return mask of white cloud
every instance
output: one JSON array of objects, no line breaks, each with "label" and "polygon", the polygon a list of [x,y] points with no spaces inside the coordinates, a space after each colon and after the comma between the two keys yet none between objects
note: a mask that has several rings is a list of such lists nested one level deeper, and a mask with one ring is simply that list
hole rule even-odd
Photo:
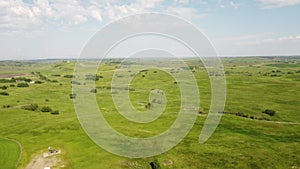
[{"label": "white cloud", "polygon": [[259,0],[260,3],[262,7],[266,9],[277,8],[288,6],[290,6],[300,4],[300,0]]},{"label": "white cloud", "polygon": [[240,8],[239,7],[237,4],[232,1],[229,2],[230,6],[231,6],[236,9]]},{"label": "white cloud", "polygon": [[182,17],[186,19],[191,20],[195,18],[201,18],[206,16],[210,14],[203,13],[205,14],[200,14],[197,9],[189,7],[168,7],[166,11],[171,14],[175,14],[174,15]]},{"label": "white cloud", "polygon": [[22,34],[26,32],[42,31],[42,30],[52,26],[65,28],[67,24],[71,29],[73,25],[82,24],[94,20],[99,23],[103,23],[103,18],[107,18],[109,21],[119,19],[120,17],[143,12],[151,11],[164,1],[162,0],[137,0],[127,3],[125,3],[120,0],[101,0],[103,1],[92,0],[35,0],[31,3],[26,3],[22,0],[0,0],[0,33],[7,33],[18,32]]}]

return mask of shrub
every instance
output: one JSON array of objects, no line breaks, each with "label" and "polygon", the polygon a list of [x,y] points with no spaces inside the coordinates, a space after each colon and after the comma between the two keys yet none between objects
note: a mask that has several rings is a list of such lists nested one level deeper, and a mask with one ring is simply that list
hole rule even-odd
[{"label": "shrub", "polygon": [[70,99],[76,99],[76,94],[70,94],[69,97],[70,95]]},{"label": "shrub", "polygon": [[75,76],[71,75],[66,75],[62,77],[66,78],[73,78]]},{"label": "shrub", "polygon": [[55,115],[59,115],[59,111],[57,110],[53,110],[55,111],[51,111],[51,114]]},{"label": "shrub", "polygon": [[8,89],[8,86],[2,86],[1,89],[4,90]]},{"label": "shrub", "polygon": [[158,161],[159,160],[155,160],[152,162],[150,162],[150,165],[152,169],[161,169],[160,165]]},{"label": "shrub", "polygon": [[35,84],[42,84],[44,82],[40,81],[35,81]]},{"label": "shrub", "polygon": [[3,105],[3,108],[10,108],[12,106],[10,105]]},{"label": "shrub", "polygon": [[89,74],[90,75],[84,75],[86,76],[86,80],[97,81],[101,78],[103,78],[103,76],[101,76]]},{"label": "shrub", "polygon": [[10,87],[15,87],[15,85],[14,84],[10,84]]},{"label": "shrub", "polygon": [[12,83],[16,81],[13,79],[0,79],[0,83]]},{"label": "shrub", "polygon": [[9,96],[9,93],[5,92],[0,92],[0,95],[7,96]]},{"label": "shrub", "polygon": [[270,109],[266,109],[266,110],[261,113],[263,113],[267,114],[271,116],[274,116],[276,112],[276,111]]},{"label": "shrub", "polygon": [[147,103],[145,106],[146,109],[151,109],[152,105],[151,103]]},{"label": "shrub", "polygon": [[30,86],[26,83],[20,83],[16,86],[19,87],[28,87]]},{"label": "shrub", "polygon": [[80,85],[81,85],[81,83],[76,81],[71,81],[71,84]]},{"label": "shrub", "polygon": [[22,106],[22,109],[32,111],[38,111],[39,109],[38,105],[36,104],[32,104],[28,105]]},{"label": "shrub", "polygon": [[93,93],[97,93],[97,89],[91,89],[90,92]]},{"label": "shrub", "polygon": [[51,112],[53,110],[51,108],[46,106],[47,107],[42,107],[41,110],[43,112]]}]

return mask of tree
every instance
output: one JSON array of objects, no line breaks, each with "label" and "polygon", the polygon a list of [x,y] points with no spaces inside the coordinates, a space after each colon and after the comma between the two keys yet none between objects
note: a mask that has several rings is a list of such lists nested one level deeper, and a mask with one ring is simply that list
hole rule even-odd
[{"label": "tree", "polygon": [[266,109],[266,110],[261,113],[263,113],[267,114],[271,116],[274,116],[276,112],[276,111],[270,109]]},{"label": "tree", "polygon": [[97,93],[97,89],[91,89],[90,92],[93,93]]},{"label": "tree", "polygon": [[9,93],[5,92],[0,92],[0,95],[7,96],[9,96]]},{"label": "tree", "polygon": [[19,87],[28,87],[30,86],[26,83],[20,83],[16,86]]},{"label": "tree", "polygon": [[42,107],[41,110],[43,112],[51,112],[52,110],[50,107],[46,106],[44,107]]},{"label": "tree", "polygon": [[2,86],[1,89],[3,90],[7,90],[8,88],[8,86]]},{"label": "tree", "polygon": [[51,111],[51,114],[55,115],[59,115],[60,111],[59,113],[59,110],[53,110],[55,111]]}]

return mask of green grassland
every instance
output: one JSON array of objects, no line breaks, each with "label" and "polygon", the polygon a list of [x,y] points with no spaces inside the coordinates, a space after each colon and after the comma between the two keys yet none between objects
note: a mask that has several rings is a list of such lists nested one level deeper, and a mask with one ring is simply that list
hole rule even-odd
[{"label": "green grassland", "polygon": [[18,144],[18,143],[15,142],[7,139],[0,138],[0,164],[1,168],[11,169],[15,168],[19,159],[20,153],[20,148]]},{"label": "green grassland", "polygon": [[[202,145],[197,142],[209,108],[211,96],[209,76],[199,60],[191,59],[186,59],[186,63],[192,68],[196,68],[193,73],[196,78],[200,93],[200,103],[201,111],[190,133],[174,148],[158,156],[140,159],[130,159],[114,155],[97,146],[85,133],[81,127],[74,109],[73,100],[69,98],[72,91],[71,76],[75,65],[74,61],[68,62],[59,60],[54,61],[0,62],[0,75],[15,74],[29,74],[25,77],[35,81],[42,81],[42,84],[29,84],[29,87],[18,87],[15,82],[6,83],[0,82],[0,86],[8,86],[8,89],[0,89],[0,92],[6,92],[10,95],[0,95],[0,137],[12,138],[19,141],[22,145],[22,155],[18,168],[24,168],[36,154],[47,151],[48,145],[62,150],[62,158],[65,162],[65,168],[87,169],[110,168],[151,168],[150,162],[157,160],[162,168],[273,168],[300,168],[300,117],[299,113],[300,107],[300,89],[300,57],[247,57],[243,58],[222,58],[225,69],[227,84],[227,98],[224,112],[238,112],[246,117],[238,116],[234,114],[224,114],[218,127],[210,139]],[[151,137],[167,130],[177,117],[180,106],[180,91],[174,79],[168,73],[154,69],[149,69],[136,75],[130,83],[130,99],[133,106],[140,111],[146,111],[149,93],[153,89],[159,89],[164,90],[168,103],[167,107],[160,117],[152,123],[140,124],[129,121],[117,112],[113,102],[110,86],[114,71],[117,67],[119,62],[114,60],[106,60],[99,68],[97,74],[102,77],[95,83],[97,91],[96,96],[99,107],[105,118],[114,129],[123,134],[134,137]],[[48,112],[23,110],[22,107],[30,104],[36,104],[41,108],[46,106],[59,111],[59,115],[54,115]],[[272,117],[261,112],[267,109],[275,110],[276,114]],[[0,152],[0,160],[9,158]],[[18,155],[20,150],[16,149],[11,151]],[[1,169],[6,167],[0,166]]]}]

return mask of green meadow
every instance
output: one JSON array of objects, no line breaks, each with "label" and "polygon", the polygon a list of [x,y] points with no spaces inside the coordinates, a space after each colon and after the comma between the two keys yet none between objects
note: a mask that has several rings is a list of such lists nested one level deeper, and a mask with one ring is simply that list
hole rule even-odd
[{"label": "green meadow", "polygon": [[[162,168],[185,168],[189,169],[210,168],[281,168],[300,169],[300,96],[300,57],[244,57],[242,58],[222,58],[226,76],[227,94],[225,109],[221,121],[213,135],[204,144],[199,144],[198,139],[211,104],[211,86],[208,73],[200,61],[190,58],[185,60],[196,79],[200,95],[200,107],[195,124],[187,136],[177,145],[172,149],[162,154],[153,157],[132,159],[111,154],[94,143],[83,130],[77,118],[73,103],[76,99],[76,93],[72,93],[72,85],[86,85],[76,83],[72,78],[75,61],[52,60],[32,61],[0,61],[0,138],[7,138],[18,141],[22,146],[22,153],[19,163],[18,158],[20,152],[19,147],[16,143],[0,139],[0,169],[14,168],[18,161],[17,168],[25,168],[35,156],[47,152],[49,146],[62,150],[58,157],[63,160],[52,168],[97,169],[108,168],[143,169],[151,169],[150,163],[155,161]],[[170,74],[179,72],[182,70],[171,70],[167,72],[152,68],[133,74],[133,78],[128,88],[131,103],[134,108],[140,111],[148,111],[153,103],[149,99],[149,93],[154,89],[163,90],[167,103],[166,107],[159,118],[152,122],[144,124],[131,122],[118,113],[112,97],[111,82],[115,71],[120,64],[119,60],[114,59],[101,62],[95,78],[95,88],[88,89],[96,96],[99,109],[109,124],[117,131],[128,136],[140,138],[155,136],[167,130],[177,118],[181,103],[180,90],[176,81]],[[134,62],[130,62],[128,72],[133,71]],[[271,110],[275,114],[267,114]],[[23,86],[19,83],[28,85]]]},{"label": "green meadow", "polygon": [[15,142],[11,140],[0,138],[0,155],[1,159],[0,160],[1,168],[12,169],[14,169],[18,163],[19,157],[21,154],[20,150],[20,146]]}]

